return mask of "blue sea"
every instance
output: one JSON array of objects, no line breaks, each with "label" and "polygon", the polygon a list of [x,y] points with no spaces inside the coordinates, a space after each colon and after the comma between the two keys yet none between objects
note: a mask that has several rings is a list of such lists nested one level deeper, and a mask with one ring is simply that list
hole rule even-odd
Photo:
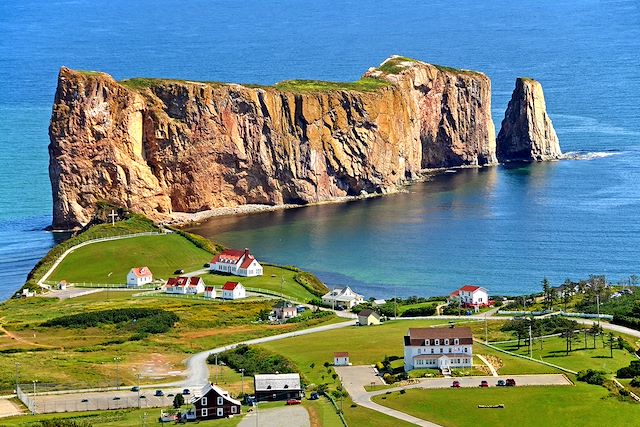
[{"label": "blue sea", "polygon": [[485,284],[492,293],[519,293],[538,289],[543,275],[558,283],[568,277],[576,279],[592,274],[605,274],[615,281],[640,272],[640,3],[636,0],[604,1],[449,1],[411,2],[391,0],[383,2],[217,1],[133,1],[0,1],[0,271],[0,298],[6,298],[22,284],[33,265],[54,244],[56,236],[42,230],[51,222],[51,197],[48,176],[47,130],[59,66],[108,72],[118,79],[144,76],[199,80],[269,84],[288,79],[353,80],[394,53],[434,63],[483,71],[492,79],[494,120],[498,130],[517,75],[541,80],[563,151],[576,153],[577,159],[519,168],[500,167],[443,174],[431,182],[411,186],[408,193],[371,200],[211,221],[198,229],[212,238],[232,246],[249,246],[262,259],[311,269],[331,285],[348,283],[369,296],[444,294],[463,283]]}]

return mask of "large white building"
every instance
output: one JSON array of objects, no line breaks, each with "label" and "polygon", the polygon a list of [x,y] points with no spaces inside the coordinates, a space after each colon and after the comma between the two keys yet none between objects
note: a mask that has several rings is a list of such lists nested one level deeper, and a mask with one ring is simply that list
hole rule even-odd
[{"label": "large white building", "polygon": [[474,308],[483,307],[489,305],[488,291],[485,288],[478,286],[465,285],[452,293],[449,297],[449,301],[453,303],[459,303],[465,307],[476,307]]},{"label": "large white building", "polygon": [[245,248],[244,251],[238,250],[225,250],[213,258],[210,264],[210,271],[226,273],[238,276],[251,277],[263,275],[263,268],[260,264],[250,252],[248,248]]},{"label": "large white building", "polygon": [[140,267],[132,268],[127,275],[127,287],[137,287],[146,284],[153,282],[153,277],[152,273],[149,268],[145,266],[146,267]]},{"label": "large white building", "polygon": [[347,308],[351,308],[363,302],[365,298],[361,295],[356,293],[347,286],[343,288],[336,288],[331,291],[323,296],[322,299],[323,303],[329,305],[333,308],[340,306]]},{"label": "large white building", "polygon": [[448,328],[410,328],[404,339],[404,364],[406,372],[416,369],[439,369],[448,374],[452,368],[470,368],[473,364],[473,336],[470,328]]}]

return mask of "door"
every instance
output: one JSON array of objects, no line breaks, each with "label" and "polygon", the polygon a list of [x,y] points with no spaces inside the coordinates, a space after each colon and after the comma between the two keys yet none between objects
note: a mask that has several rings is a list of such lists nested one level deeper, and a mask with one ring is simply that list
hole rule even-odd
[{"label": "door", "polygon": [[224,411],[222,407],[218,407],[217,410],[217,417],[223,417],[224,415]]}]

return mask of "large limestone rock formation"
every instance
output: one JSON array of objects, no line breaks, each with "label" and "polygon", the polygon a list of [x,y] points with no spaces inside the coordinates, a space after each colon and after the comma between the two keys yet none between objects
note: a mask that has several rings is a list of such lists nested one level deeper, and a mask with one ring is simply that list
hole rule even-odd
[{"label": "large limestone rock formation", "polygon": [[484,74],[441,67],[395,56],[376,68],[369,70],[361,81],[346,84],[302,81],[284,82],[272,87],[150,79],[135,79],[118,83],[106,74],[61,68],[50,127],[50,176],[53,194],[53,227],[65,230],[88,223],[99,200],[109,201],[158,219],[170,218],[172,212],[196,212],[214,208],[253,204],[313,203],[350,195],[393,192],[420,174],[421,169],[496,163],[495,132],[491,116],[490,81]]},{"label": "large limestone rock formation", "polygon": [[557,136],[546,110],[546,106],[542,87],[539,82],[526,78],[517,78],[516,85],[506,111],[497,140],[497,157],[500,162],[519,161],[543,161],[559,159],[562,155]]}]

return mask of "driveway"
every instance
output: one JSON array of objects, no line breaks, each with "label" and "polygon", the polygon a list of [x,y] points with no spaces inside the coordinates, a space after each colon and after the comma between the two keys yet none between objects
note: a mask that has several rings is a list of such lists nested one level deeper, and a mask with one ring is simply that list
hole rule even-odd
[{"label": "driveway", "polygon": [[310,427],[310,422],[309,415],[305,408],[300,405],[294,406],[286,406],[267,409],[249,412],[239,423],[237,427],[254,427],[258,425],[262,427],[279,427],[283,426],[292,427]]},{"label": "driveway", "polygon": [[0,398],[0,418],[12,416],[19,415],[23,414],[21,407],[20,407],[11,401],[7,398]]}]

